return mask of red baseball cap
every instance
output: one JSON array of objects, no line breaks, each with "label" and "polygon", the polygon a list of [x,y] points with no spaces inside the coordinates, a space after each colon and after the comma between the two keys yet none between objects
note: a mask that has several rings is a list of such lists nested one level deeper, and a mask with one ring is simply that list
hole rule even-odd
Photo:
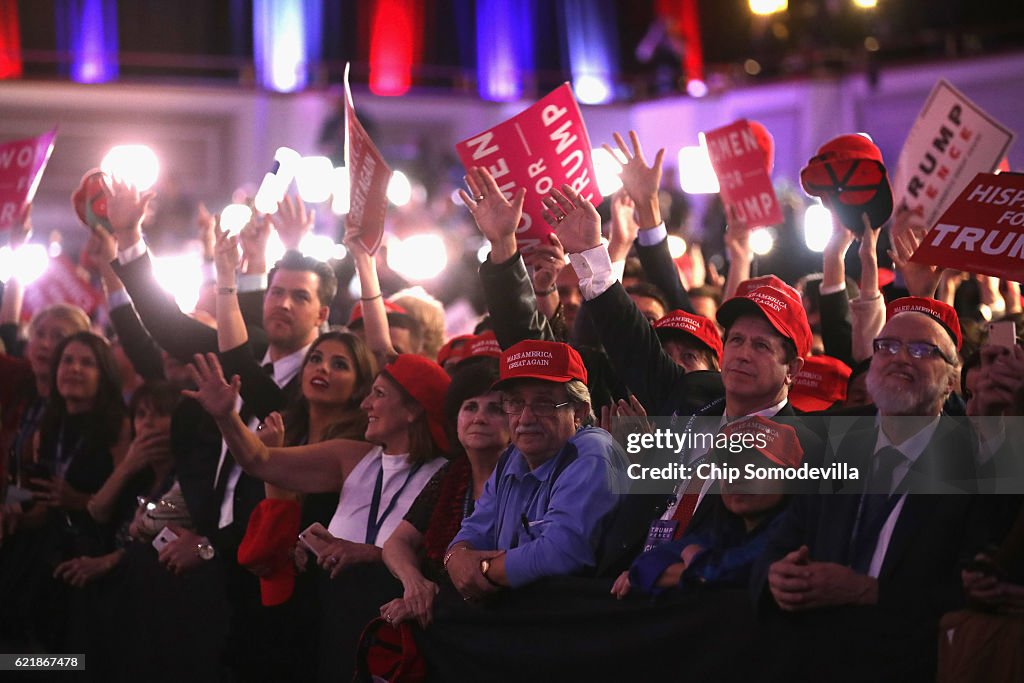
[{"label": "red baseball cap", "polygon": [[465,350],[463,358],[459,361],[475,357],[481,357],[500,358],[502,350],[493,331],[487,330],[478,335],[474,335],[469,339],[464,347]]},{"label": "red baseball cap", "polygon": [[953,340],[959,352],[962,342],[959,318],[954,308],[944,303],[931,298],[910,296],[897,299],[890,302],[887,306],[887,319],[891,318],[897,314],[910,311],[924,313],[935,319],[947,332]]},{"label": "red baseball cap", "polygon": [[788,284],[773,274],[751,278],[742,282],[738,285],[734,296],[745,296],[750,292],[759,287],[766,286],[774,287],[787,292],[797,300],[800,301],[802,297],[799,291],[794,287]]},{"label": "red baseball cap", "polygon": [[868,137],[858,134],[847,134],[835,138],[824,144],[800,172],[801,185],[808,195],[821,197],[824,205],[838,215],[842,223],[855,234],[861,234],[864,229],[862,214],[867,214],[872,228],[878,228],[891,216],[893,208],[893,195],[880,149]]},{"label": "red baseball cap", "polygon": [[[399,326],[407,327],[411,319],[406,310],[399,305],[386,300],[384,300],[384,305],[389,323],[399,323]],[[347,325],[350,328],[363,326],[363,321],[362,300],[355,303],[351,313]]]},{"label": "red baseball cap", "polygon": [[655,322],[654,327],[660,338],[664,332],[677,331],[689,335],[714,352],[719,362],[721,362],[722,342],[720,334],[717,327],[713,321],[706,317],[689,313],[681,310],[673,310]]},{"label": "red baseball cap", "polygon": [[76,214],[84,225],[92,229],[102,226],[108,230],[112,230],[107,213],[107,198],[103,188],[105,174],[98,168],[94,168],[84,174],[77,189],[72,194],[71,201]]},{"label": "red baseball cap", "polygon": [[300,528],[301,506],[294,500],[264,499],[259,503],[250,516],[246,532],[237,553],[238,564],[246,566],[264,565],[270,568],[270,574],[260,578],[261,601],[264,606],[274,606],[286,602],[294,591],[295,569],[290,551],[295,545]]},{"label": "red baseball cap", "polygon": [[846,399],[848,381],[852,372],[851,368],[838,359],[825,355],[816,355],[805,359],[803,367],[796,377],[789,391],[788,397],[794,408],[802,412],[809,412],[827,409],[835,403]]},{"label": "red baseball cap", "polygon": [[801,300],[789,291],[770,286],[760,286],[743,296],[735,296],[724,302],[716,314],[718,322],[727,328],[742,315],[756,312],[764,316],[768,321],[780,334],[793,342],[799,357],[805,358],[809,356],[812,343],[812,334]]},{"label": "red baseball cap", "polygon": [[753,435],[753,449],[778,465],[785,467],[797,467],[803,459],[803,450],[795,430],[792,426],[778,423],[761,416],[750,416],[733,421],[724,426],[721,433],[726,435],[731,442],[740,438],[744,435]]},{"label": "red baseball cap", "polygon": [[468,341],[475,337],[471,334],[457,336],[450,339],[442,346],[438,353],[437,359],[437,363],[443,367],[446,362],[450,360],[459,361],[465,357],[465,351]]},{"label": "red baseball cap", "polygon": [[393,380],[423,408],[426,414],[432,439],[442,451],[448,451],[449,443],[445,428],[444,399],[451,381],[449,375],[435,362],[415,354],[401,354],[385,366],[381,371]]},{"label": "red baseball cap", "polygon": [[563,383],[576,379],[586,383],[588,379],[587,371],[578,352],[566,343],[535,340],[524,340],[503,351],[500,356],[500,380],[493,385],[491,389],[500,389],[512,380],[528,378]]}]

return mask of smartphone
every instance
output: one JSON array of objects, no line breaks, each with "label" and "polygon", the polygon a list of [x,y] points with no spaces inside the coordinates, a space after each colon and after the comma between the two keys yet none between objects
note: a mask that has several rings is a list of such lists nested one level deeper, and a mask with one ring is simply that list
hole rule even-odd
[{"label": "smartphone", "polygon": [[166,525],[157,535],[152,542],[153,547],[159,552],[165,547],[173,541],[180,537]]},{"label": "smartphone", "polygon": [[1002,347],[1012,350],[1016,345],[1016,332],[1015,321],[1011,320],[1004,320],[990,323],[987,344]]},{"label": "smartphone", "polygon": [[319,559],[326,548],[327,543],[313,533],[314,531],[327,532],[324,526],[319,522],[315,522],[298,534],[299,542]]}]

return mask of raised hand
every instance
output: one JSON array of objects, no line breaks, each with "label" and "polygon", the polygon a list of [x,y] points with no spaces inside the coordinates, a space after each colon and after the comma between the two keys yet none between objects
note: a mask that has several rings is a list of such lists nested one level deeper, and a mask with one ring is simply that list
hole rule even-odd
[{"label": "raised hand", "polygon": [[303,238],[310,233],[315,223],[316,210],[311,210],[307,213],[305,205],[300,197],[293,198],[286,195],[278,205],[278,213],[269,215],[268,219],[278,233],[286,249],[297,250]]},{"label": "raised hand", "polygon": [[120,249],[126,249],[142,239],[141,224],[149,203],[155,196],[155,191],[149,191],[141,194],[135,186],[117,178],[113,178],[103,184],[103,191],[107,198],[107,206],[108,218]]},{"label": "raised hand", "polygon": [[230,234],[220,228],[220,217],[218,214],[215,218],[214,236],[215,240],[213,254],[218,284],[222,286],[233,286],[236,280],[236,273],[239,267],[241,258],[239,252],[239,236]]},{"label": "raised hand", "polygon": [[610,229],[608,246],[610,258],[612,262],[625,260],[640,229],[634,215],[635,209],[635,202],[624,189],[620,189],[612,196]]},{"label": "raised hand", "polygon": [[556,280],[565,266],[565,252],[556,234],[552,233],[548,235],[548,244],[535,247],[523,258],[527,265],[533,267],[533,287],[536,294],[551,292],[554,288]]},{"label": "raised hand", "polygon": [[267,272],[266,252],[271,229],[270,224],[254,211],[251,219],[238,234],[238,242],[241,247],[244,270],[247,274],[257,274]]},{"label": "raised hand", "polygon": [[279,412],[274,411],[269,414],[261,424],[257,427],[257,437],[269,448],[284,446],[285,427],[282,416]]},{"label": "raised hand", "polygon": [[937,266],[909,261],[923,240],[928,230],[911,211],[903,209],[897,213],[889,228],[892,247],[887,253],[901,272],[908,290],[912,296],[933,297],[943,270]]},{"label": "raised hand", "polygon": [[[628,132],[633,150],[628,149],[621,135],[617,132],[612,135],[622,155],[626,160],[625,164],[621,164],[622,169],[620,173],[624,189],[636,204],[641,228],[652,228],[661,222],[660,208],[658,202],[658,195],[662,173],[662,162],[665,152],[664,147],[658,151],[652,164],[648,166],[636,132],[632,130]],[[620,157],[606,143],[603,147],[617,162]]]},{"label": "raised hand", "polygon": [[871,228],[867,214],[862,215],[865,226],[858,249],[858,254],[861,265],[860,296],[862,300],[872,299],[879,292],[878,279],[878,268],[877,251],[878,231]]},{"label": "raised hand", "polygon": [[509,202],[504,195],[488,169],[479,167],[472,167],[464,178],[473,196],[460,189],[460,197],[471,213],[480,231],[491,244],[491,262],[498,263],[506,261],[516,254],[515,232],[522,218],[522,210],[526,192],[524,188],[520,188]]},{"label": "raised hand", "polygon": [[209,261],[214,259],[215,239],[215,227],[217,227],[217,218],[212,214],[208,210],[203,202],[199,202],[197,209],[197,217],[196,221],[197,233],[197,238],[202,246],[203,254],[205,260]]},{"label": "raised hand", "polygon": [[230,416],[233,412],[240,389],[241,382],[238,375],[233,376],[231,384],[226,383],[222,369],[216,354],[210,353],[205,355],[195,354],[193,364],[189,366],[190,375],[197,389],[193,390],[183,390],[182,395],[197,400],[203,408],[215,418],[224,418]]},{"label": "raised hand", "polygon": [[564,184],[560,190],[552,189],[548,196],[543,199],[544,210],[541,215],[555,230],[557,236],[567,253],[579,253],[601,245],[601,223],[599,214],[593,205],[574,191],[570,185]]}]

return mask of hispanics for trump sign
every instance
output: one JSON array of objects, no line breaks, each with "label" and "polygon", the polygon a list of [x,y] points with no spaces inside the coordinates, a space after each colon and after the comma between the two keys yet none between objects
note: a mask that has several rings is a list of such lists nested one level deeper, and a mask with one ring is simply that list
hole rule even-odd
[{"label": "hispanics for trump sign", "polygon": [[601,201],[592,164],[590,141],[578,106],[569,85],[564,84],[521,113],[490,129],[458,143],[455,148],[465,168],[486,167],[494,178],[504,195],[510,199],[520,187],[526,187],[522,221],[516,232],[517,245],[524,255],[540,244],[547,244],[547,235],[553,231],[542,219],[542,199],[552,189],[567,184],[583,197],[596,205]]},{"label": "hispanics for trump sign", "polygon": [[898,162],[893,189],[896,211],[905,208],[914,212],[924,225],[934,225],[945,210],[977,173],[990,173],[996,169],[1013,140],[1014,134],[944,80],[940,80],[932,91],[908,136]]},{"label": "hispanics for trump sign", "polygon": [[728,215],[750,227],[768,226],[780,224],[784,219],[767,170],[765,154],[746,120],[741,119],[731,124],[708,132],[705,136],[710,159],[719,183],[722,199]]},{"label": "hispanics for trump sign", "polygon": [[387,206],[387,189],[392,171],[357,118],[348,81],[348,64],[344,76],[346,127],[345,162],[349,174],[350,206],[345,223],[361,230],[358,238],[369,254],[374,254],[379,247],[383,237],[385,214]]},{"label": "hispanics for trump sign", "polygon": [[14,223],[27,203],[32,201],[53,148],[56,132],[56,128],[37,137],[20,140],[0,145],[0,229],[9,229]]},{"label": "hispanics for trump sign", "polygon": [[912,257],[912,261],[985,274],[1019,282],[1024,279],[1024,175],[1010,173],[996,174],[981,173],[974,178],[928,233]]}]

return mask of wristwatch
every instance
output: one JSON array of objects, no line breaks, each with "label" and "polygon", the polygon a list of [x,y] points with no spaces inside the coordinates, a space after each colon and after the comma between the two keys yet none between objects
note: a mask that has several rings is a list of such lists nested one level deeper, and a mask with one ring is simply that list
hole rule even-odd
[{"label": "wristwatch", "polygon": [[205,561],[208,561],[214,558],[216,554],[216,549],[207,541],[197,543],[196,552],[199,558]]}]

